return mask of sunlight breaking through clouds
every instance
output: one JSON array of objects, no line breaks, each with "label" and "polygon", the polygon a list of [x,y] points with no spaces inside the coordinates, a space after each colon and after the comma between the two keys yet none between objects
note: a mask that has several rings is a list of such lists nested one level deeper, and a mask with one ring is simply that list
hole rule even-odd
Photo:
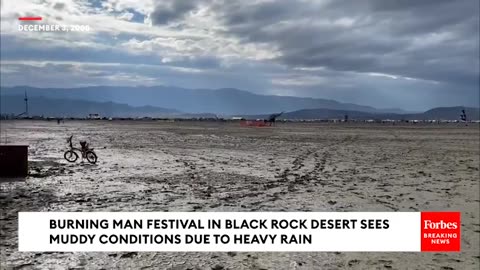
[{"label": "sunlight breaking through clouds", "polygon": [[[130,84],[135,80],[194,88],[233,87],[266,94],[272,89],[294,95],[332,98],[347,102],[356,101],[367,105],[380,106],[373,98],[379,90],[386,93],[383,102],[394,104],[399,92],[413,103],[403,105],[415,109],[434,105],[459,104],[474,105],[478,98],[479,50],[479,5],[477,1],[408,1],[403,3],[375,0],[349,1],[270,0],[242,1],[201,0],[195,1],[73,0],[18,0],[2,1],[1,18],[2,85],[16,85],[55,86],[54,74],[63,63],[97,63],[96,68],[104,70],[94,79],[97,84],[108,84],[113,77],[120,83]],[[91,30],[87,32],[18,32],[18,17],[27,15],[41,16],[46,24],[88,24]],[[84,75],[83,81],[92,80],[89,73],[70,74],[65,70],[58,83],[63,85],[67,77],[78,78]],[[423,96],[433,95],[431,101],[414,98],[420,91]],[[125,70],[119,71],[107,63],[120,63]],[[48,81],[39,79],[45,72],[52,75]],[[438,91],[451,93],[436,99],[435,95]],[[51,64],[38,68],[35,63],[49,62]],[[74,88],[80,80],[68,80]],[[345,95],[345,91],[356,94],[355,98]],[[19,76],[20,71],[32,77]],[[210,74],[202,79],[201,74]]]}]

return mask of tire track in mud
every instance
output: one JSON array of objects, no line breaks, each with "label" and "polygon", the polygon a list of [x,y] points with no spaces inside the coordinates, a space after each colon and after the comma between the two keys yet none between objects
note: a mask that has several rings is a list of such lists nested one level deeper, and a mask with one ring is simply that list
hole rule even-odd
[{"label": "tire track in mud", "polygon": [[[223,182],[225,178],[229,178],[228,176],[223,177],[225,173],[211,172],[201,172],[206,167],[201,165],[201,161],[210,160],[200,157],[199,160],[176,159],[177,163],[182,163],[186,170],[187,177],[183,183],[189,194],[194,195],[185,202],[193,208],[193,211],[201,211],[205,208],[230,207],[245,207],[244,204],[248,200],[251,209],[258,203],[247,198],[254,198],[264,194],[256,186],[261,182],[254,181],[247,176],[241,176],[233,174],[227,174],[230,176],[239,179],[236,183],[227,187],[220,187],[216,184]],[[219,180],[212,181],[215,177]]]},{"label": "tire track in mud", "polygon": [[[348,136],[336,143],[331,143],[325,146],[322,151],[312,149],[308,149],[296,157],[292,162],[293,166],[285,169],[280,173],[275,176],[278,182],[289,182],[289,190],[292,190],[294,185],[299,184],[306,184],[312,181],[315,183],[319,183],[321,177],[328,178],[333,177],[332,172],[336,172],[337,167],[332,160],[332,153],[335,153],[339,147],[351,144],[358,140],[358,136]],[[309,159],[313,160],[313,168],[302,173],[302,169],[306,166],[305,162]],[[326,170],[328,164],[332,167],[331,171]]]},{"label": "tire track in mud", "polygon": [[177,162],[182,162],[186,170],[186,172],[188,176],[191,180],[195,180],[198,176],[197,167],[195,162],[186,160],[177,160]]},{"label": "tire track in mud", "polygon": [[[354,166],[352,174],[343,175],[343,177],[339,177],[340,181],[338,184],[332,184],[331,187],[336,187],[344,191],[365,201],[368,201],[372,204],[377,205],[381,205],[394,211],[398,211],[398,207],[393,202],[393,197],[389,195],[382,195],[386,188],[387,190],[391,185],[386,181],[369,176],[358,176],[359,170],[358,172]],[[374,163],[369,166],[373,166],[379,164],[384,164],[395,157],[388,155],[388,151],[385,151],[385,147],[380,147],[379,151],[380,155],[374,159],[369,161]],[[370,186],[370,193],[360,192],[356,185]],[[347,138],[342,142],[348,143],[352,143],[358,140],[354,137]],[[414,151],[416,149],[409,149],[408,152]],[[400,198],[403,194],[399,194]]]},{"label": "tire track in mud", "polygon": [[183,174],[165,178],[165,183],[168,187],[167,190],[162,190],[165,196],[163,203],[165,207],[171,207],[175,208],[179,205],[187,205],[190,211],[200,211],[204,207],[202,203],[203,200],[208,200],[215,191],[213,187],[207,182],[203,174],[201,174],[198,168],[202,168],[194,160],[185,158],[178,158],[173,160],[185,170]]},{"label": "tire track in mud", "polygon": [[[264,190],[280,189],[271,194],[270,198],[263,198],[269,201],[274,201],[280,199],[287,193],[310,188],[319,184],[325,185],[324,181],[332,177],[337,167],[332,160],[332,158],[339,147],[353,143],[357,140],[356,136],[347,136],[347,137],[328,144],[324,146],[313,145],[312,147],[307,147],[296,156],[294,158],[289,167],[282,170],[274,176],[274,180],[267,180],[259,182],[252,182],[248,189],[238,190],[234,188],[231,190],[217,190],[208,183],[205,178],[200,176],[199,167],[195,160],[179,158],[176,162],[182,164],[186,171],[187,179],[186,184],[196,199],[203,200],[213,197],[218,197],[214,193],[220,192],[224,194],[217,198],[215,205],[227,203],[231,203],[245,197],[256,197],[265,193],[252,189],[256,185],[261,185]],[[194,211],[197,210],[194,205]]]},{"label": "tire track in mud", "polygon": [[[354,136],[348,136],[338,141],[338,139],[324,146],[313,145],[304,147],[294,158],[290,166],[282,170],[275,175],[273,180],[254,181],[243,179],[243,186],[247,183],[248,187],[240,190],[235,187],[229,190],[217,190],[207,179],[211,176],[201,175],[199,168],[202,168],[195,159],[181,158],[174,160],[180,165],[185,168],[186,176],[184,184],[185,192],[192,194],[195,199],[191,203],[194,211],[198,210],[200,201],[207,200],[213,197],[217,198],[212,206],[236,204],[240,199],[250,197],[264,197],[260,194],[268,194],[268,192],[260,192],[255,185],[262,185],[261,189],[266,190],[278,189],[256,203],[257,204],[267,201],[275,201],[282,198],[285,194],[301,190],[309,189],[310,192],[317,189],[311,187],[320,184],[326,186],[325,180],[332,177],[337,167],[332,159],[335,155],[338,148],[355,142],[357,138]],[[332,185],[337,186],[339,183]]]},{"label": "tire track in mud", "polygon": [[[268,182],[266,189],[276,189],[280,188],[280,191],[274,193],[272,200],[275,200],[284,197],[286,194],[294,192],[317,192],[326,193],[324,197],[327,204],[334,205],[338,201],[327,199],[333,195],[338,194],[339,190],[345,189],[345,184],[343,180],[328,181],[343,172],[338,170],[338,166],[336,163],[343,153],[339,153],[337,149],[347,146],[356,142],[359,136],[347,136],[347,137],[331,142],[324,146],[314,146],[314,148],[309,147],[294,158],[290,167],[283,170],[274,176],[274,180]],[[343,179],[341,175],[337,178]],[[322,187],[319,190],[318,184]]]},{"label": "tire track in mud", "polygon": [[306,174],[302,174],[301,171],[305,166],[305,162],[308,158],[314,154],[316,154],[314,150],[310,149],[307,150],[296,157],[295,158],[292,162],[293,166],[291,168],[287,168],[283,170],[283,171],[274,177],[278,179],[278,182],[298,182],[307,177],[308,177],[308,173]]},{"label": "tire track in mud", "polygon": [[[343,171],[337,171],[337,167],[334,163],[330,164],[332,169],[326,172],[324,168],[321,171],[325,177],[323,180],[331,178],[335,178],[335,181],[329,181],[328,183],[322,182],[322,187],[325,187],[325,193],[333,195],[344,192],[357,197],[363,200],[370,201],[376,204],[380,204],[395,211],[399,210],[390,200],[392,196],[378,196],[374,193],[372,197],[358,190],[357,185],[364,183],[368,184],[374,182],[379,184],[376,185],[383,187],[389,183],[370,177],[363,177],[357,178],[355,164],[354,167]],[[336,153],[338,148],[347,146],[354,143],[358,140],[358,136],[348,136],[336,144],[330,145],[322,157],[323,166],[333,161],[330,157],[331,153]],[[330,205],[334,205],[338,203],[336,199],[327,201]],[[339,208],[345,208],[345,206],[339,206]],[[352,169],[355,173],[352,174]]]}]

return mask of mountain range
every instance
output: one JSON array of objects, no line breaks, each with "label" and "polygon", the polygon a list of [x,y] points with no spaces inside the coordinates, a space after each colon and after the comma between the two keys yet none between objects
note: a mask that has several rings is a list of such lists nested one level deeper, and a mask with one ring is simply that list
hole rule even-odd
[{"label": "mountain range", "polygon": [[[196,90],[177,88],[160,87],[156,88],[146,87],[121,87],[118,94],[114,91],[115,87],[98,87],[63,89],[54,89],[23,87],[2,87],[0,93],[0,110],[2,114],[20,114],[25,111],[24,92],[28,92],[29,114],[56,117],[85,117],[91,113],[97,113],[103,117],[180,117],[187,118],[224,116],[222,117],[241,116],[248,119],[266,118],[272,112],[286,111],[279,119],[343,119],[347,114],[350,119],[364,120],[369,119],[415,120],[435,119],[440,120],[458,120],[462,109],[465,109],[469,119],[474,120],[480,119],[480,113],[478,108],[452,107],[435,108],[421,113],[408,113],[399,109],[382,110],[371,107],[322,99],[275,96],[258,95],[245,91],[233,89],[205,90]],[[122,99],[126,102],[117,102]],[[160,96],[164,98],[159,101]],[[160,106],[154,104],[165,104]]]},{"label": "mountain range", "polygon": [[[110,102],[97,102],[73,99],[58,99],[34,96],[29,98],[29,115],[34,116],[59,117],[84,117],[96,113],[103,117],[167,117],[181,114],[181,112],[173,109],[169,109],[150,106],[143,106],[135,107],[125,104],[121,104]],[[0,99],[0,110],[2,114],[11,114],[18,115],[25,112],[25,107],[24,96],[17,95],[15,96],[6,96],[2,95]]]},{"label": "mountain range", "polygon": [[[357,111],[323,109],[315,109],[299,110],[282,114],[278,119],[301,120],[326,119],[344,119],[347,115],[349,119],[362,120],[384,120],[388,119],[393,120],[459,120],[463,109],[465,110],[468,120],[480,120],[480,112],[479,108],[455,106],[456,107],[440,107],[431,109],[421,113],[408,113],[404,114],[390,113],[373,113]],[[268,117],[268,115],[246,115],[245,118],[252,119],[263,119]]]},{"label": "mountain range", "polygon": [[377,109],[372,107],[348,103],[342,103],[334,100],[286,96],[264,95],[255,94],[247,91],[230,88],[218,89],[189,89],[165,86],[143,87],[122,87],[104,86],[77,88],[37,88],[24,86],[16,87],[1,87],[1,95],[7,96],[16,95],[23,95],[26,90],[29,97],[40,97],[59,99],[70,99],[100,102],[113,102],[137,107],[142,106],[152,106],[164,108],[170,108],[187,113],[211,113],[224,115],[247,114],[266,114],[281,111],[292,111],[304,109],[316,109],[321,108],[339,110],[350,110],[375,113],[405,113],[399,109]]}]

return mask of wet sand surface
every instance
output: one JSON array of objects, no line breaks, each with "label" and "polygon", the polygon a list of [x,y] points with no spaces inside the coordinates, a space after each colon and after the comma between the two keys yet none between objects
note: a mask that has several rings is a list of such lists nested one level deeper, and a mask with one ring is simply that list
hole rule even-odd
[{"label": "wet sand surface", "polygon": [[[1,126],[3,143],[6,129],[9,141],[29,143],[30,175],[26,179],[4,180],[0,181],[1,233],[1,269],[273,269],[480,269],[479,170],[479,125],[464,126],[460,124],[437,125],[345,124],[311,124],[278,123],[276,127],[268,128],[239,127],[239,123],[134,121],[68,121],[59,125],[54,121],[2,121]],[[18,211],[462,211],[462,253],[210,253],[23,253],[17,251],[17,215]],[[81,138],[90,141],[100,159],[96,165],[84,163],[69,163],[63,159],[63,152],[67,149],[66,138],[72,134],[76,145]]]}]

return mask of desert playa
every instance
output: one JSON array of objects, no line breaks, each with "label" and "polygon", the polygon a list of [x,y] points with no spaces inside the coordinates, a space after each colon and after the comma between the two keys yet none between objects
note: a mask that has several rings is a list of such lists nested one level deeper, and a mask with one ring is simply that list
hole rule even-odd
[{"label": "desert playa", "polygon": [[[275,127],[242,127],[237,123],[212,122],[112,121],[67,121],[60,125],[54,121],[1,121],[2,140],[16,141],[29,144],[29,176],[24,179],[3,179],[0,184],[1,230],[1,269],[8,269],[308,269],[478,269],[480,265],[479,168],[479,124],[378,124],[352,123],[319,124],[313,123],[277,123]],[[462,253],[207,253],[22,253],[17,251],[17,215],[19,211],[308,211],[462,211]],[[67,149],[66,138],[72,134],[75,145],[81,139],[88,140],[99,157],[95,166],[84,162],[69,163],[63,159],[63,152]]]}]

